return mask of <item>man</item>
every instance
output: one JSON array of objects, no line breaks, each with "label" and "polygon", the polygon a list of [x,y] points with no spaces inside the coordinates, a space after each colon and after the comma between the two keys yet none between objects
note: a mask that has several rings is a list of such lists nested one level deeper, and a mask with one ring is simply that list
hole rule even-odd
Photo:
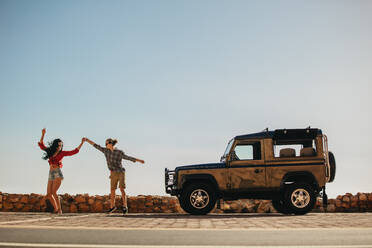
[{"label": "man", "polygon": [[121,192],[123,204],[122,210],[124,214],[128,213],[127,200],[125,189],[125,170],[122,165],[122,159],[129,160],[133,162],[139,162],[143,164],[144,162],[143,160],[132,157],[125,155],[123,151],[115,148],[114,147],[118,141],[110,138],[106,140],[106,148],[100,146],[95,143],[87,138],[85,138],[87,142],[94,146],[95,148],[104,153],[107,163],[108,168],[110,171],[110,182],[111,186],[110,203],[110,209],[107,213],[111,213],[116,210],[115,201],[115,192],[117,188],[117,184],[119,183],[119,187]]}]

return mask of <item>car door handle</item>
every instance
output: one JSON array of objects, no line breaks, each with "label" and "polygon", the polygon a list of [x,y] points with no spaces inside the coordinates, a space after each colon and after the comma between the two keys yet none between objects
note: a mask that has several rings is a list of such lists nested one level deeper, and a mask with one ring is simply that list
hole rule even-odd
[{"label": "car door handle", "polygon": [[255,169],[254,171],[255,173],[259,173],[263,172],[263,169]]}]

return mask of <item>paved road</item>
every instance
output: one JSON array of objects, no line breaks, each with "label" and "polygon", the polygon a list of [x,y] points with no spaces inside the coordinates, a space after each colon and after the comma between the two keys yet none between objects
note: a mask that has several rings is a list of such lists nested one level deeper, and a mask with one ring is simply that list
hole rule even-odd
[{"label": "paved road", "polygon": [[105,229],[86,229],[76,228],[72,229],[36,228],[0,228],[0,248],[2,244],[9,245],[9,243],[42,244],[69,244],[82,245],[149,245],[172,246],[187,245],[202,246],[207,245],[216,247],[221,245],[238,246],[260,246],[264,245],[277,246],[295,246],[313,245],[317,246],[332,245],[343,246],[348,245],[351,247],[372,245],[372,229],[335,229],[325,230],[319,229],[297,230],[189,230],[135,230],[115,229],[111,230]]},{"label": "paved road", "polygon": [[98,214],[67,214],[59,216],[43,213],[0,213],[0,247],[139,247],[151,245],[155,247],[169,247],[186,245],[219,247],[224,246],[261,246],[286,247],[291,246],[306,247],[310,245],[314,247],[372,247],[372,213],[339,213],[335,214],[313,213],[303,216],[286,216],[278,214],[225,214],[201,216],[162,214],[131,214],[126,216]]},{"label": "paved road", "polygon": [[214,214],[203,216],[196,216],[177,214],[130,214],[125,216],[118,214],[113,214],[109,215],[103,214],[64,214],[61,216],[44,213],[10,213],[0,212],[0,226],[16,226],[31,227],[35,226],[42,227],[89,227],[106,228],[108,227],[142,229],[284,229],[313,228],[372,228],[372,213],[312,213],[302,216],[287,216],[279,214]]}]

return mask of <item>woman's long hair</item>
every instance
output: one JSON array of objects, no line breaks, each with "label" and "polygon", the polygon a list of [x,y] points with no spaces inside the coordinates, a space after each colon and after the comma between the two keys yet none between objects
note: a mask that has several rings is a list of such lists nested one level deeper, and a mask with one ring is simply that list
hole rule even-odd
[{"label": "woman's long hair", "polygon": [[[61,142],[63,141],[60,139],[56,139],[51,142],[49,142],[49,148],[48,146],[45,150],[45,153],[43,157],[43,159],[47,160],[55,154],[59,145],[60,141]],[[62,151],[63,145],[62,146],[60,151]]]}]

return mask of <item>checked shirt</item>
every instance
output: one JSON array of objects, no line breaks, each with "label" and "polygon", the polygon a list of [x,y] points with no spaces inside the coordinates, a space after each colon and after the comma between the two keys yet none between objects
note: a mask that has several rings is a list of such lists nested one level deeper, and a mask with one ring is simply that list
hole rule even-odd
[{"label": "checked shirt", "polygon": [[106,158],[108,169],[111,171],[120,172],[124,172],[125,170],[122,165],[122,159],[131,160],[129,161],[136,162],[136,159],[132,157],[125,155],[125,154],[122,150],[114,149],[112,152],[110,149],[102,147],[96,144],[93,145],[93,146],[100,151],[103,152]]}]

